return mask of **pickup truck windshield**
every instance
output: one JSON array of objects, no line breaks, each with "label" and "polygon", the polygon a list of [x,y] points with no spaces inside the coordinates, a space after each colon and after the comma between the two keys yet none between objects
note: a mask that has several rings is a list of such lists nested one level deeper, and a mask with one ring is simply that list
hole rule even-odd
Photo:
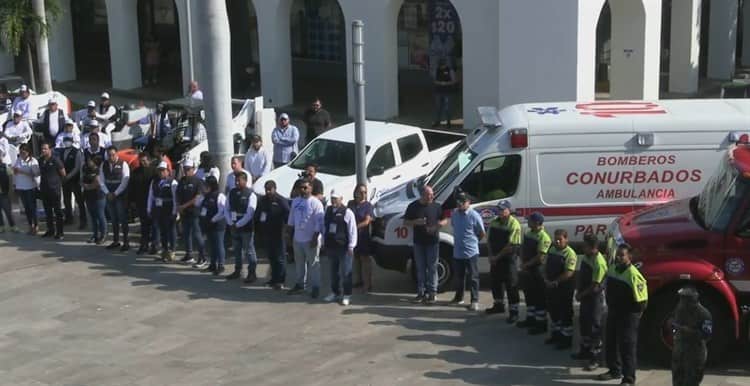
[{"label": "pickup truck windshield", "polygon": [[426,184],[432,186],[435,196],[439,196],[455,179],[456,177],[470,165],[472,160],[478,155],[468,147],[467,141],[464,140],[451,150],[451,151],[435,170],[428,178]]},{"label": "pickup truck windshield", "polygon": [[[314,163],[318,165],[318,172],[338,176],[349,176],[355,174],[355,149],[353,143],[317,138],[299,154],[289,165],[291,168],[302,170],[310,163]],[[366,149],[369,153],[369,145]]]},{"label": "pickup truck windshield", "polygon": [[739,206],[744,195],[748,189],[748,184],[738,178],[738,171],[730,161],[725,161],[720,164],[718,169],[708,182],[699,196],[696,210],[696,214],[699,219],[705,226],[708,230],[724,231],[728,225],[734,213],[739,210]]}]

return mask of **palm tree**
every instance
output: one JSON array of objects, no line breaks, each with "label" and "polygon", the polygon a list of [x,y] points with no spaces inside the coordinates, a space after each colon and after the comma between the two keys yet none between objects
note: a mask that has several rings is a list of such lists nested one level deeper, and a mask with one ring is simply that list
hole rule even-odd
[{"label": "palm tree", "polygon": [[[1,0],[0,5],[0,48],[12,56],[18,56],[22,50],[26,50],[30,86],[35,89],[35,82],[32,50],[39,38],[44,38],[44,44],[49,31],[50,23],[56,20],[62,12],[57,0],[44,0],[44,15],[38,15],[35,11],[31,0]],[[49,63],[46,59],[40,66],[40,72],[45,72],[43,79],[49,79]],[[49,85],[42,85],[48,88]]]}]

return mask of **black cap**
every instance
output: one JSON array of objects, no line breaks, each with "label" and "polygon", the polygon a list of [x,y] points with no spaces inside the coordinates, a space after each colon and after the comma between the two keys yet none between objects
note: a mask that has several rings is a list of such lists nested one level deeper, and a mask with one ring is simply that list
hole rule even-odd
[{"label": "black cap", "polygon": [[465,203],[466,201],[470,201],[470,199],[468,195],[466,193],[462,192],[457,192],[455,196],[456,201],[459,205]]}]

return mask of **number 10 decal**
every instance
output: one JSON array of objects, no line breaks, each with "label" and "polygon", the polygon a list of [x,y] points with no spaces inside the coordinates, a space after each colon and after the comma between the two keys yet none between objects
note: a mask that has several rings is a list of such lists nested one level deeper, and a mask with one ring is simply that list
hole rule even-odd
[{"label": "number 10 decal", "polygon": [[405,239],[408,237],[409,231],[407,227],[402,226],[395,229],[394,232],[395,233],[397,238],[400,239]]}]

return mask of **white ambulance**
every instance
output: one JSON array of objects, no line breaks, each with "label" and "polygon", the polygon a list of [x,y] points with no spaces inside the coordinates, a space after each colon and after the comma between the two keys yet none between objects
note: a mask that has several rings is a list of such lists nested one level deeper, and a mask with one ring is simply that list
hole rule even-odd
[{"label": "white ambulance", "polygon": [[[748,138],[750,131],[750,99],[710,100],[610,101],[518,104],[500,110],[484,107],[479,109],[483,124],[472,132],[428,176],[383,194],[376,207],[376,218],[372,230],[377,263],[383,268],[407,271],[411,265],[412,228],[403,225],[403,211],[409,203],[419,197],[419,185],[433,186],[436,201],[442,204],[446,217],[455,207],[453,192],[459,187],[473,198],[473,206],[487,223],[497,215],[497,201],[508,199],[520,221],[534,211],[544,213],[546,230],[565,229],[574,243],[588,232],[604,236],[608,226],[618,215],[652,204],[697,195],[710,176],[716,163],[729,145]],[[439,284],[443,287],[452,280],[451,260],[453,241],[451,229],[448,225],[440,233]]]}]

